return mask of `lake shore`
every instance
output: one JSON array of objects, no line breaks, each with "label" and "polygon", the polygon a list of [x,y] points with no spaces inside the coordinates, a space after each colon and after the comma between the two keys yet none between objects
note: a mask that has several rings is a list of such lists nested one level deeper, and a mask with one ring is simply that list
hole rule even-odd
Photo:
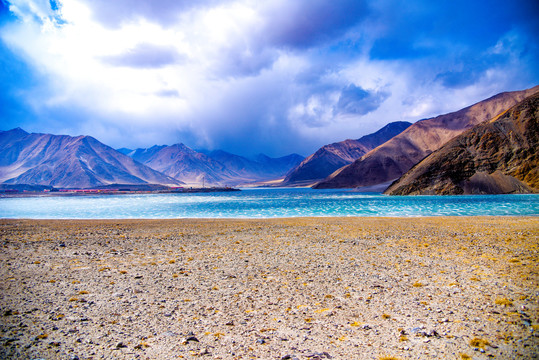
[{"label": "lake shore", "polygon": [[132,359],[206,358],[211,359],[378,359],[389,356],[398,359],[472,359],[507,358],[532,359],[539,354],[539,217],[435,217],[431,218],[309,218],[250,220],[0,220],[0,240],[3,247],[0,257],[0,358],[91,359],[107,358]]}]

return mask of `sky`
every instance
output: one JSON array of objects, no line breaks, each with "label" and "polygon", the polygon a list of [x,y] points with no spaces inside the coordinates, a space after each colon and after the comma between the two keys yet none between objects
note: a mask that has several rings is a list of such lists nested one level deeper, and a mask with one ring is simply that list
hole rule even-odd
[{"label": "sky", "polygon": [[414,121],[458,110],[500,92],[526,89],[539,84],[539,2],[532,0],[408,0],[197,0],[0,0],[0,131],[20,127],[29,132],[92,136],[109,146],[135,148],[166,144],[183,143],[194,149],[220,149],[242,155],[262,153],[275,157],[297,152],[305,157],[326,144],[372,133],[392,121]]}]

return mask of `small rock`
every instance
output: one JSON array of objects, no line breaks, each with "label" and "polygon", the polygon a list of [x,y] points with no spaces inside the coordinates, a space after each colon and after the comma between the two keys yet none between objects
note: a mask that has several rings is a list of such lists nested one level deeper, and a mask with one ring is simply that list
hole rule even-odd
[{"label": "small rock", "polygon": [[228,322],[224,325],[230,326],[234,326],[234,322],[232,320]]},{"label": "small rock", "polygon": [[256,343],[261,344],[265,344],[266,342],[264,339],[260,338],[256,340]]},{"label": "small rock", "polygon": [[362,326],[361,329],[366,330],[370,330],[371,328],[372,327],[367,324],[366,324]]},{"label": "small rock", "polygon": [[207,350],[209,349],[203,349],[205,350],[201,350],[200,353],[199,351],[197,355],[200,356],[207,355],[211,355],[211,353]]},{"label": "small rock", "polygon": [[126,348],[127,346],[122,342],[118,342],[116,345],[116,347],[117,349],[122,348]]},{"label": "small rock", "polygon": [[194,336],[190,336],[183,338],[181,342],[183,345],[187,345],[190,341],[195,342],[199,342],[199,340]]},{"label": "small rock", "polygon": [[281,360],[299,360],[296,356],[292,355],[286,355],[282,357]]}]

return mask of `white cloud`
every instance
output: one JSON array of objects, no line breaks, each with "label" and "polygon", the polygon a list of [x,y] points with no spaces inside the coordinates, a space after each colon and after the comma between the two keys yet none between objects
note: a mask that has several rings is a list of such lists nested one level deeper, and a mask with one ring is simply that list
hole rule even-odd
[{"label": "white cloud", "polygon": [[[209,0],[195,3],[169,0],[66,0],[54,11],[48,0],[12,0],[10,9],[21,21],[6,23],[0,30],[2,40],[46,79],[46,91],[29,92],[28,100],[38,116],[73,116],[72,122],[58,120],[40,131],[87,133],[115,146],[149,146],[155,143],[185,142],[192,146],[223,147],[240,152],[252,145],[254,152],[265,151],[281,156],[286,150],[307,153],[328,142],[359,137],[378,129],[390,121],[403,120],[413,121],[457,109],[507,88],[521,73],[503,64],[479,66],[473,78],[466,78],[469,62],[408,54],[386,59],[370,57],[369,51],[379,36],[391,35],[393,23],[380,24],[376,19],[391,4],[346,0],[337,1],[311,0],[259,2],[251,0]],[[480,56],[505,56],[513,59],[511,65],[517,65],[524,47],[516,31],[506,33]],[[393,12],[382,19],[395,19],[399,29],[406,28],[398,12]],[[433,45],[433,40],[420,33],[410,42]],[[460,53],[467,47],[457,43]],[[444,39],[444,49],[452,44]],[[446,84],[458,84],[457,90]]]}]

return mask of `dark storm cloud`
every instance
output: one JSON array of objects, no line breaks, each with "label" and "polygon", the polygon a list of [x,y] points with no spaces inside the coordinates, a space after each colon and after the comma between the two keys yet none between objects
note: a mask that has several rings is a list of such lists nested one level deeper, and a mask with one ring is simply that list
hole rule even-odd
[{"label": "dark storm cloud", "polygon": [[349,114],[364,115],[376,110],[390,94],[382,91],[378,92],[371,91],[367,91],[353,84],[351,84],[342,90],[337,105],[336,112]]},{"label": "dark storm cloud", "polygon": [[144,43],[138,45],[132,49],[125,53],[113,56],[102,57],[101,59],[106,63],[116,66],[121,66],[137,68],[158,68],[183,61],[183,57],[179,54],[174,49],[157,45]]},{"label": "dark storm cloud", "polygon": [[[372,23],[381,24],[379,32],[373,35],[370,57],[375,60],[388,60],[421,64],[416,67],[417,72],[431,71],[437,68],[443,70],[432,73],[434,80],[449,88],[461,88],[475,83],[484,76],[489,69],[514,66],[521,66],[521,71],[531,71],[530,76],[537,76],[537,66],[533,65],[539,55],[537,36],[539,32],[539,2],[535,1],[519,0],[508,2],[504,0],[480,1],[455,0],[450,2],[423,1],[407,2],[397,6],[393,1],[383,1],[372,3]],[[513,39],[500,42],[507,34],[514,34]]]},{"label": "dark storm cloud", "polygon": [[276,45],[297,48],[306,48],[335,38],[341,35],[350,28],[356,25],[368,15],[368,7],[366,1],[358,0],[329,1],[325,0],[304,0],[302,1],[287,1],[285,6],[268,9],[266,14],[268,21],[265,31],[270,42]]}]

